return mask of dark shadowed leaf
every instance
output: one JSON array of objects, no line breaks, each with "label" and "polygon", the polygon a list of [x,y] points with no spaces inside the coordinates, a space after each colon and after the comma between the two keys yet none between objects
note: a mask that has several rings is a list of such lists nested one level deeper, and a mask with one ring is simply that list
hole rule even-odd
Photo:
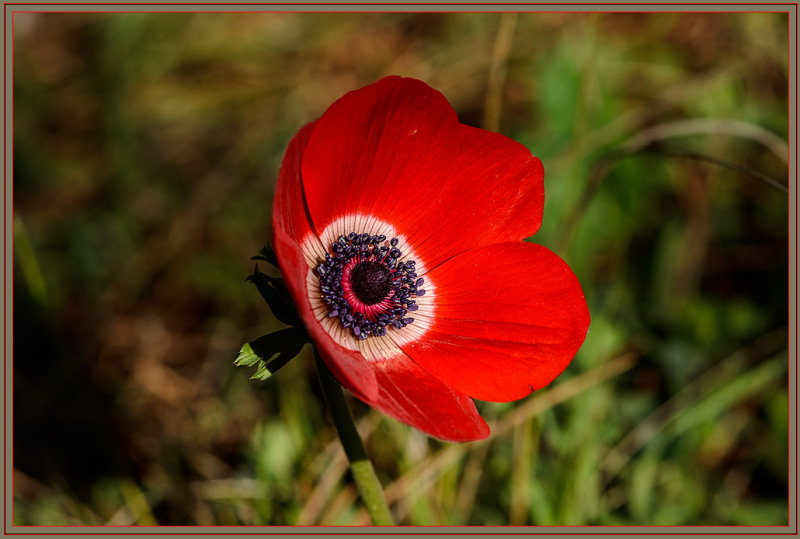
[{"label": "dark shadowed leaf", "polygon": [[272,277],[259,271],[256,264],[253,275],[247,277],[247,281],[255,284],[258,290],[269,306],[276,318],[286,324],[298,327],[301,323],[294,304],[290,296],[282,278]]},{"label": "dark shadowed leaf", "polygon": [[309,340],[307,335],[302,327],[291,327],[258,338],[243,345],[234,364],[238,366],[251,366],[256,365],[257,369],[251,379],[265,380],[270,377],[299,353],[302,348]]},{"label": "dark shadowed leaf", "polygon": [[265,261],[273,265],[274,267],[279,268],[276,254],[273,248],[269,245],[265,245],[259,252],[259,254],[252,257],[251,256],[251,260],[258,260]]}]

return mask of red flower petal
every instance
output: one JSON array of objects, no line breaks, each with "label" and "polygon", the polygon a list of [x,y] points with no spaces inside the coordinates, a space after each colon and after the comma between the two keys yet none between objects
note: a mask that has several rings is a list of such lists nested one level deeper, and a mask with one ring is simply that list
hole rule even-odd
[{"label": "red flower petal", "polygon": [[493,245],[464,252],[427,273],[437,287],[435,322],[423,339],[400,346],[416,363],[454,389],[477,399],[502,402],[516,400],[548,384],[565,369],[585,339],[589,323],[589,314],[579,282],[565,262],[546,248],[535,244],[520,242]]},{"label": "red flower petal", "polygon": [[534,234],[540,226],[543,206],[543,167],[524,146],[504,136],[460,124],[451,106],[439,92],[414,79],[387,77],[367,87],[348,93],[331,106],[315,125],[302,160],[302,174],[307,203],[313,225],[320,236],[327,225],[345,214],[367,214],[391,224],[430,268],[460,252],[483,245],[526,238]]},{"label": "red flower petal", "polygon": [[404,354],[388,360],[368,362],[374,368],[379,390],[377,398],[369,398],[345,384],[358,398],[384,413],[439,439],[455,442],[464,442],[487,438],[490,432],[489,427],[479,415],[472,399],[455,391],[426,372]]},{"label": "red flower petal", "polygon": [[283,160],[274,194],[272,218],[274,230],[281,230],[298,242],[302,242],[305,236],[310,233],[312,229],[306,214],[307,210],[303,193],[300,172],[302,156],[308,143],[308,139],[314,126],[314,121],[307,124],[297,132],[290,142]]},{"label": "red flower petal", "polygon": [[305,238],[315,237],[306,218],[299,164],[313,124],[308,124],[297,133],[290,143],[281,167],[275,192],[273,212],[273,240],[281,272],[298,310],[322,358],[336,378],[349,384],[371,398],[376,398],[378,390],[374,372],[367,366],[362,354],[347,350],[334,342],[317,321],[311,309],[306,290],[306,279],[309,267],[299,243]]}]

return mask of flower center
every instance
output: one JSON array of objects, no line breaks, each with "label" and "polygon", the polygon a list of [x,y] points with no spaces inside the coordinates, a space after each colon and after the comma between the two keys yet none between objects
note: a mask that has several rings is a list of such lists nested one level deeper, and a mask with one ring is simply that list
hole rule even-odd
[{"label": "flower center", "polygon": [[364,339],[371,335],[384,336],[389,328],[401,329],[414,322],[413,318],[405,316],[410,311],[416,311],[418,306],[414,299],[425,294],[423,289],[424,279],[417,277],[415,260],[401,261],[402,253],[397,247],[399,241],[396,237],[389,240],[384,235],[357,234],[353,232],[345,236],[341,236],[331,244],[330,252],[325,254],[325,261],[315,267],[324,303],[329,307],[328,317],[338,317],[345,328],[349,328],[357,338]]},{"label": "flower center", "polygon": [[350,280],[353,292],[357,299],[366,305],[370,306],[378,303],[385,298],[393,287],[393,283],[389,269],[380,262],[372,261],[366,261],[358,264],[354,267],[350,274]]}]

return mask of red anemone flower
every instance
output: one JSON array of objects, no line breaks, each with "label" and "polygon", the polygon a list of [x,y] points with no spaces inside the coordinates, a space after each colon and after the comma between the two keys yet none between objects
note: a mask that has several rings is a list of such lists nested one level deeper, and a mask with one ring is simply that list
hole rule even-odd
[{"label": "red anemone flower", "polygon": [[291,141],[281,166],[273,207],[274,244],[281,270],[302,319],[324,363],[339,382],[364,402],[435,437],[450,441],[469,441],[487,437],[490,429],[477,412],[473,399],[501,402],[517,400],[548,384],[566,368],[588,333],[589,313],[579,282],[565,262],[543,246],[521,241],[535,233],[541,224],[544,196],[542,163],[522,145],[502,135],[463,125],[443,95],[419,80],[391,76],[341,97],[317,120],[303,127]]}]

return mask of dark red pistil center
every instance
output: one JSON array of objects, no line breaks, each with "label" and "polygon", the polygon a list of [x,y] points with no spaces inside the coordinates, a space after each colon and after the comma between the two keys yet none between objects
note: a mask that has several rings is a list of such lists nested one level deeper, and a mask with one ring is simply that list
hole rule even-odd
[{"label": "dark red pistil center", "polygon": [[350,276],[353,293],[360,301],[366,305],[372,305],[378,303],[386,298],[393,285],[390,270],[381,263],[373,261],[364,261],[354,267]]}]

